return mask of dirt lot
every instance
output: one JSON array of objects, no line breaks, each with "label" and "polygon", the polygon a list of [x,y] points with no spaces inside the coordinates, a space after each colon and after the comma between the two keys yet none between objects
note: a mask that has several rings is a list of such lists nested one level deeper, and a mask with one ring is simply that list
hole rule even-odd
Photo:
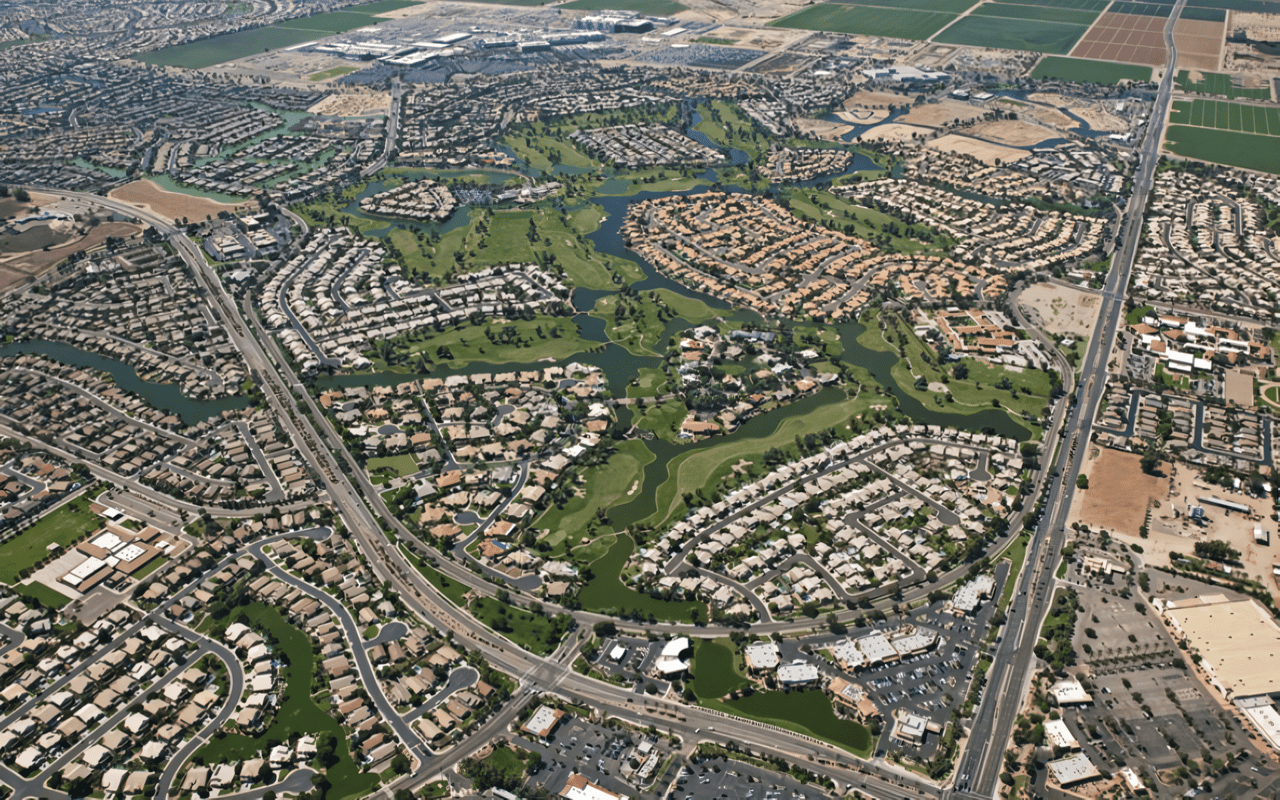
[{"label": "dirt lot", "polygon": [[[1033,146],[1047,139],[1057,137],[1057,132],[1019,120],[998,120],[978,123],[971,130],[974,135],[1000,143],[1016,147]],[[1057,114],[1065,119],[1065,115]]]},{"label": "dirt lot", "polygon": [[909,105],[912,100],[912,95],[904,95],[891,92],[869,91],[865,92],[858,92],[846,99],[843,104],[844,110],[851,110],[859,107],[870,108],[886,108],[890,106],[896,106]]},{"label": "dirt lot", "polygon": [[[1027,96],[1028,101],[1045,104],[1057,108],[1064,108],[1088,122],[1092,129],[1102,131],[1123,131],[1129,129],[1124,120],[1111,114],[1106,103],[1081,104],[1078,99],[1052,93],[1034,93]],[[1069,121],[1066,127],[1074,127],[1074,119]],[[1114,100],[1110,105],[1114,107]]]},{"label": "dirt lot", "polygon": [[721,26],[703,35],[715,38],[733,39],[737,46],[774,50],[810,35],[807,31],[798,30],[794,31],[780,28],[750,29]]},{"label": "dirt lot", "polygon": [[111,191],[108,196],[128,203],[172,219],[186,217],[190,219],[202,219],[207,215],[215,215],[221,210],[233,211],[241,206],[221,203],[202,197],[167,191],[151,181],[145,179],[126,184]]},{"label": "dirt lot", "polygon": [[[1139,455],[1090,445],[1088,449],[1089,460],[1083,471],[1088,476],[1089,488],[1075,493],[1070,518],[1088,525],[1094,530],[1105,529],[1115,534],[1127,534],[1136,538],[1144,520],[1148,506],[1153,502],[1160,503],[1167,511],[1169,494],[1169,478],[1149,475],[1141,472]],[[1160,471],[1167,477],[1173,470],[1172,464],[1163,464]],[[1153,523],[1158,512],[1153,510]]]},{"label": "dirt lot", "polygon": [[889,114],[888,109],[871,109],[863,107],[856,107],[852,109],[834,112],[834,116],[849,123],[854,125],[875,124],[883,121]]},{"label": "dirt lot", "polygon": [[832,121],[797,117],[795,121],[797,127],[802,134],[810,137],[832,141],[840,141],[842,137],[853,130],[853,126]]},{"label": "dirt lot", "polygon": [[1008,161],[1017,159],[1025,155],[1025,151],[1015,149],[954,134],[949,134],[931,141],[926,144],[928,148],[944,152],[952,152],[970,155],[987,164],[994,164],[996,160]]},{"label": "dirt lot", "polygon": [[937,103],[928,103],[915,107],[901,119],[905,123],[933,127],[937,127],[957,121],[965,121],[982,117],[987,110],[968,103],[952,100],[944,100]]},{"label": "dirt lot", "polygon": [[918,135],[922,137],[932,134],[932,129],[896,123],[889,123],[874,127],[860,136],[859,140],[879,140],[899,142],[910,141]]},{"label": "dirt lot", "polygon": [[1229,403],[1234,403],[1242,407],[1248,408],[1253,406],[1253,374],[1237,369],[1230,369],[1225,371],[1224,392],[1224,399]]},{"label": "dirt lot", "polygon": [[1020,304],[1028,315],[1029,319],[1048,332],[1078,336],[1088,336],[1092,334],[1099,309],[1099,297],[1095,294],[1072,288],[1050,283],[1040,283],[1028,287],[1020,296]]},{"label": "dirt lot", "polygon": [[[1118,537],[1144,548],[1143,561],[1156,566],[1168,566],[1170,552],[1191,553],[1197,541],[1223,540],[1242,553],[1243,571],[1271,586],[1271,566],[1280,562],[1280,539],[1275,522],[1270,519],[1270,499],[1257,498],[1203,482],[1199,468],[1184,464],[1163,467],[1171,476],[1172,492],[1167,499],[1162,498],[1160,507],[1153,510],[1147,540],[1137,536],[1137,525],[1129,533],[1123,529],[1114,529]],[[1203,505],[1206,516],[1205,523],[1201,525],[1189,521],[1187,510],[1189,504],[1197,504],[1197,498],[1213,496],[1248,506],[1254,510],[1250,517],[1209,505]],[[1253,533],[1256,525],[1269,533],[1269,544],[1255,544]],[[1078,494],[1087,495],[1094,491],[1094,478],[1090,476],[1090,489]],[[1134,460],[1134,472],[1141,475],[1137,467],[1137,455],[1130,455]]]},{"label": "dirt lot", "polygon": [[345,92],[330,94],[308,109],[308,113],[346,117],[363,116],[373,114],[385,114],[389,108],[390,97],[387,93],[361,92]]},{"label": "dirt lot", "polygon": [[94,248],[104,243],[108,237],[136,238],[143,230],[141,226],[120,222],[107,222],[90,229],[83,237],[77,236],[49,250],[39,249],[0,258],[0,292],[31,277],[40,275],[73,253]]},{"label": "dirt lot", "polygon": [[1073,57],[1144,64],[1160,67],[1166,63],[1166,56],[1162,32],[1165,20],[1159,17],[1122,13],[1104,12],[1080,40],[1071,53]]},{"label": "dirt lot", "polygon": [[1178,53],[1178,68],[1199,69],[1214,71],[1219,69],[1225,37],[1225,23],[1199,20],[1180,19],[1175,23],[1174,38]]}]

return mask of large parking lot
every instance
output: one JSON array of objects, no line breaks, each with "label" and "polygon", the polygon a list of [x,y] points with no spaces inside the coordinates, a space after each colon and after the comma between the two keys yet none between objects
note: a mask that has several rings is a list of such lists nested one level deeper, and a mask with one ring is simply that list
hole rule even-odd
[{"label": "large parking lot", "polygon": [[828,796],[820,787],[802,784],[790,776],[740,762],[718,758],[684,766],[677,772],[670,790],[670,800],[814,800]]}]

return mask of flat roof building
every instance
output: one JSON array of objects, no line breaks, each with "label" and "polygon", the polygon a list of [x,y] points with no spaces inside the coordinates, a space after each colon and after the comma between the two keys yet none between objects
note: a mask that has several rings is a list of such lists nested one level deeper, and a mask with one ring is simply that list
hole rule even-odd
[{"label": "flat roof building", "polygon": [[610,791],[587,780],[586,776],[579,774],[573,774],[568,779],[565,786],[561,791],[560,795],[571,800],[630,800],[626,796]]},{"label": "flat roof building", "polygon": [[1101,773],[1084,754],[1079,753],[1057,760],[1048,762],[1047,766],[1053,779],[1061,786],[1066,787],[1078,783],[1100,777]]},{"label": "flat roof building", "polygon": [[1253,600],[1230,601],[1221,593],[1185,600],[1179,599],[1165,603],[1165,616],[1172,630],[1185,641],[1201,658],[1201,664],[1216,687],[1227,699],[1259,695],[1270,695],[1280,692],[1280,628],[1261,605]]},{"label": "flat roof building", "polygon": [[566,712],[546,705],[541,705],[525,724],[520,729],[542,739],[549,738],[564,716]]},{"label": "flat roof building", "polygon": [[744,649],[745,662],[748,669],[755,671],[773,670],[777,669],[780,663],[780,651],[776,643],[770,642],[760,642],[749,645]]}]

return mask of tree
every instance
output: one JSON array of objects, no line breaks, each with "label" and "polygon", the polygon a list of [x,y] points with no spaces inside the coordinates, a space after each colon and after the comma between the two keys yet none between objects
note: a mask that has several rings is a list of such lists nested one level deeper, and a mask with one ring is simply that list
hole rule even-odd
[{"label": "tree", "polygon": [[22,203],[28,203],[31,199],[28,191],[24,188],[18,188],[12,192],[15,200]]},{"label": "tree", "polygon": [[1088,489],[1089,485],[1089,481],[1087,475],[1082,473],[1077,476],[1076,484],[1078,489]]},{"label": "tree", "polygon": [[1160,452],[1158,447],[1155,442],[1149,442],[1148,445],[1140,459],[1140,466],[1143,472],[1147,474],[1155,474],[1160,461]]},{"label": "tree", "polygon": [[316,743],[317,760],[324,766],[330,766],[337,761],[336,754],[337,740],[333,733],[329,732],[322,732],[317,736]]},{"label": "tree", "polygon": [[1226,541],[1214,540],[1205,542],[1198,542],[1193,546],[1196,557],[1220,561],[1237,561],[1241,552],[1233,548]]},{"label": "tree", "polygon": [[616,625],[610,620],[603,620],[596,623],[593,628],[595,635],[600,638],[608,638],[616,635],[617,631]]}]

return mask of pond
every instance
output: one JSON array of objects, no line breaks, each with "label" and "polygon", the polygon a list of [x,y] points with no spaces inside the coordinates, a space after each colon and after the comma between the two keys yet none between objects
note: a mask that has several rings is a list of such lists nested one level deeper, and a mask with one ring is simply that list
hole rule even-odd
[{"label": "pond", "polygon": [[94,353],[81,350],[65,343],[40,340],[15,342],[0,346],[0,357],[23,354],[44,356],[65,365],[107,372],[118,387],[141,397],[157,409],[177,415],[185,425],[193,425],[226,411],[246,408],[250,405],[248,397],[236,396],[207,400],[198,400],[185,396],[177,384],[155,383],[143,380],[132,366],[127,363]]}]

